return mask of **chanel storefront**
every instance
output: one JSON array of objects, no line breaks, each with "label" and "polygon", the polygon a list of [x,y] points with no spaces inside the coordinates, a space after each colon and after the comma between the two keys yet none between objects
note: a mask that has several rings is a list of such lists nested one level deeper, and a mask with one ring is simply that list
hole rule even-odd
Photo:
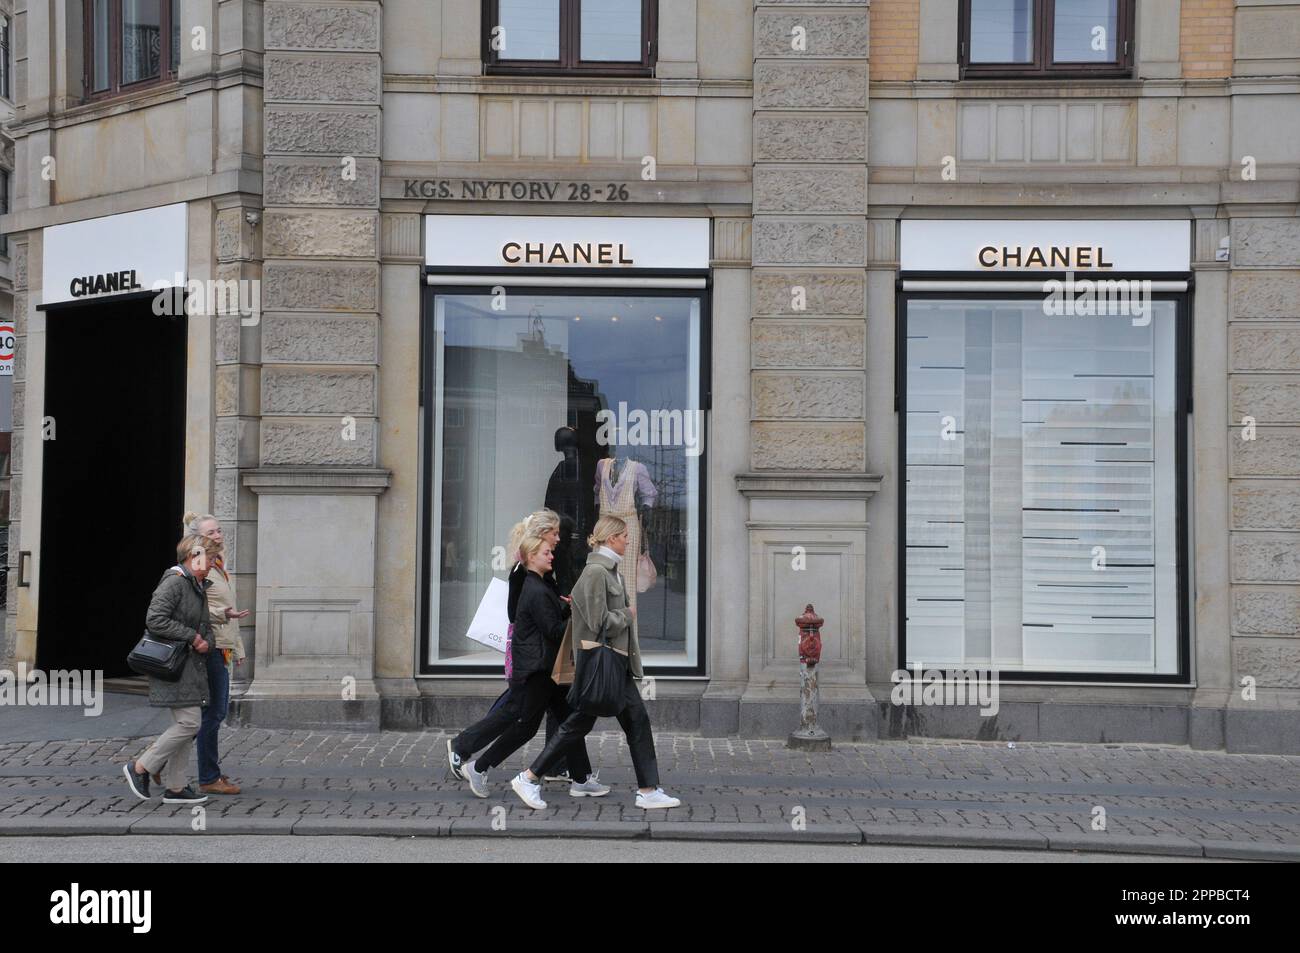
[{"label": "chanel storefront", "polygon": [[425,217],[425,288],[421,326],[420,675],[500,678],[505,631],[506,543],[512,524],[544,506],[562,515],[562,537],[554,565],[562,592],[571,588],[588,554],[586,539],[600,515],[617,515],[628,522],[632,544],[621,571],[638,619],[639,639],[652,675],[704,676],[705,569],[704,522],[709,384],[709,219],[433,215]]}]

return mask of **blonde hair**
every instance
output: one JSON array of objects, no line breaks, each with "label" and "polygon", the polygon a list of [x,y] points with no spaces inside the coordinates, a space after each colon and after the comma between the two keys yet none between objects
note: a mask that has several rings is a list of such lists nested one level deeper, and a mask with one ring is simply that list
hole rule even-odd
[{"label": "blonde hair", "polygon": [[190,559],[194,549],[203,549],[206,554],[212,556],[214,548],[219,552],[214,541],[200,535],[186,533],[178,543],[176,551],[178,564],[184,564]]},{"label": "blonde hair", "polygon": [[182,533],[186,535],[201,536],[200,528],[205,522],[212,521],[220,524],[220,520],[213,515],[209,514],[199,515],[191,511],[187,511],[182,518]]},{"label": "blonde hair", "polygon": [[531,538],[542,539],[551,531],[559,531],[561,521],[558,514],[548,509],[542,509],[531,514],[512,528],[508,540],[507,551],[512,559],[523,561],[522,548],[526,540]]},{"label": "blonde hair", "polygon": [[610,538],[627,531],[627,525],[624,520],[616,516],[607,515],[599,518],[596,523],[591,534],[588,538],[588,545],[593,549],[604,544]]},{"label": "blonde hair", "polygon": [[533,558],[538,551],[544,546],[549,544],[543,536],[526,536],[521,543],[518,552],[520,562],[527,566],[528,561]]}]

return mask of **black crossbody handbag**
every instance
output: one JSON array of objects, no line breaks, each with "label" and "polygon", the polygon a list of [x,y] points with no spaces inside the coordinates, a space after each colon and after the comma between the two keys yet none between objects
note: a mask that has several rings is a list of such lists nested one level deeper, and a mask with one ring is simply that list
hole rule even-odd
[{"label": "black crossbody handbag", "polygon": [[585,714],[600,717],[613,717],[621,713],[625,706],[628,659],[610,645],[607,635],[607,623],[602,622],[597,645],[591,648],[583,648],[580,641],[576,646],[576,669],[573,683],[567,698],[570,707]]},{"label": "black crossbody handbag", "polygon": [[127,664],[136,673],[172,682],[178,681],[183,671],[190,643],[159,639],[146,630],[143,636],[128,655]]}]

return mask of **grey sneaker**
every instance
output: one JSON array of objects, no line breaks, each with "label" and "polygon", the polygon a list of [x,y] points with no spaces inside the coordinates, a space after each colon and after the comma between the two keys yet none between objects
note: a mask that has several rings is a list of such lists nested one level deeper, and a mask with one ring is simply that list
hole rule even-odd
[{"label": "grey sneaker", "polygon": [[192,787],[188,785],[179,791],[165,790],[163,797],[163,803],[176,804],[197,804],[205,802],[208,796],[196,793]]},{"label": "grey sneaker", "polygon": [[463,770],[463,765],[461,756],[454,751],[452,739],[448,739],[447,744],[448,767],[451,774],[456,780],[466,780]]},{"label": "grey sneaker", "polygon": [[489,793],[487,782],[487,771],[481,772],[476,770],[474,761],[463,762],[461,768],[464,780],[468,782],[471,792],[479,798],[489,798]]},{"label": "grey sneaker", "polygon": [[530,782],[524,774],[520,773],[511,780],[511,787],[524,803],[531,808],[538,810],[546,809],[547,805],[540,795],[540,783]]},{"label": "grey sneaker", "polygon": [[592,773],[583,783],[573,782],[569,789],[569,796],[574,797],[603,797],[610,793],[611,788],[600,783],[598,779],[598,773]]},{"label": "grey sneaker", "polygon": [[131,760],[124,766],[123,770],[132,793],[141,800],[147,800],[151,798],[149,776],[145,774],[140,774],[135,771],[136,761]]}]

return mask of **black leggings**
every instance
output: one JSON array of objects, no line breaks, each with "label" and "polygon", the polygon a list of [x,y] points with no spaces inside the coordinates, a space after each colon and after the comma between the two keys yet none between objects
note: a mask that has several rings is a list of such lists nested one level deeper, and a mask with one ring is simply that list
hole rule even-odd
[{"label": "black leggings", "polygon": [[[488,715],[489,719],[502,711],[508,718],[503,731],[485,752],[475,760],[475,769],[481,772],[496,767],[535,736],[541,724],[544,715],[549,709],[563,724],[572,714],[566,700],[568,686],[558,686],[545,671],[530,676],[522,683],[512,685],[511,695],[498,711]],[[591,774],[591,766],[584,741],[566,752],[572,779],[577,782],[585,781]],[[475,731],[476,727],[466,731],[467,735]]]}]

